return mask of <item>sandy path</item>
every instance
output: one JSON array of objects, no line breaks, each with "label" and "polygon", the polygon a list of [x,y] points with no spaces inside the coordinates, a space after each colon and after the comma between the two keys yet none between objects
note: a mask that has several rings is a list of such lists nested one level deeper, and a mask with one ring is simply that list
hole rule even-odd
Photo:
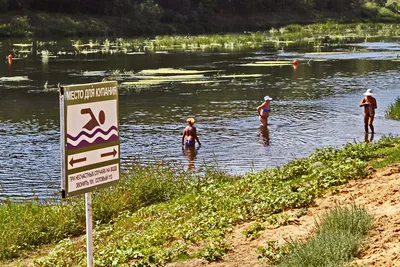
[{"label": "sandy path", "polygon": [[362,266],[400,266],[400,164],[394,164],[378,171],[373,170],[372,175],[366,179],[352,181],[340,187],[336,190],[317,200],[315,206],[310,208],[305,216],[293,221],[290,225],[273,228],[266,223],[265,224],[267,228],[261,237],[253,241],[247,240],[242,233],[251,223],[244,224],[236,227],[233,233],[229,238],[229,242],[232,246],[232,250],[224,256],[222,261],[209,263],[196,259],[167,265],[176,267],[187,266],[228,266],[232,267],[257,266],[265,266],[257,260],[257,255],[256,250],[258,246],[265,246],[265,241],[277,241],[284,244],[285,240],[304,238],[312,229],[316,218],[323,216],[327,211],[338,203],[343,204],[355,204],[363,206],[374,215],[375,225],[374,229],[369,232],[369,245],[360,252],[354,262]]}]

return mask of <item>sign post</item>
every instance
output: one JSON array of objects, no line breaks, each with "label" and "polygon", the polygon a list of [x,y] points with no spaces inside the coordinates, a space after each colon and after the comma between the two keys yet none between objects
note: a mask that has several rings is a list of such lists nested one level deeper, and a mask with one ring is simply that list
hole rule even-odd
[{"label": "sign post", "polygon": [[75,85],[60,87],[60,112],[62,180],[61,178],[62,199],[85,193],[86,211],[87,253],[88,259],[87,263],[89,267],[93,266],[92,216],[92,191],[114,185],[118,182],[120,169],[120,148],[119,131],[118,96],[117,81],[105,82]]},{"label": "sign post", "polygon": [[93,265],[93,249],[92,224],[93,220],[92,211],[92,199],[91,192],[87,192],[89,193],[85,193],[86,216],[86,220],[87,244],[87,265],[88,267],[92,267]]}]

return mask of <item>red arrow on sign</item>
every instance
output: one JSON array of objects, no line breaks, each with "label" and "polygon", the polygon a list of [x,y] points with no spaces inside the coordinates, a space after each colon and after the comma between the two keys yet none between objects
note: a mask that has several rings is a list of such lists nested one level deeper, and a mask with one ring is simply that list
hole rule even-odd
[{"label": "red arrow on sign", "polygon": [[72,157],[69,163],[73,168],[73,165],[76,163],[78,163],[86,161],[86,157],[73,160],[75,159]]},{"label": "red arrow on sign", "polygon": [[114,148],[112,152],[109,152],[101,154],[101,157],[105,157],[110,156],[116,157],[114,156],[118,153],[117,152]]}]

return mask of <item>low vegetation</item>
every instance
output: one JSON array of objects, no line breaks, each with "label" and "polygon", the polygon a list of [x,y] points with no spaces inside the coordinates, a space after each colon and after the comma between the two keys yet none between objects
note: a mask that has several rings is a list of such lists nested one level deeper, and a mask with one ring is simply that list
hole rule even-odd
[{"label": "low vegetation", "polygon": [[[0,250],[0,260],[21,256],[21,252],[27,249],[32,249],[43,244],[56,242],[64,238],[82,235],[85,231],[85,211],[84,200],[81,196],[61,201],[57,198],[43,201],[15,202],[9,200],[3,201],[0,206]],[[93,208],[94,220],[97,225],[111,222],[125,211],[136,211],[143,207],[160,202],[164,202],[177,197],[191,191],[196,185],[197,178],[172,164],[160,164],[152,166],[143,165],[136,161],[132,161],[130,166],[126,168],[117,187],[111,189],[99,191],[93,194]],[[208,179],[209,175],[207,170],[203,179]],[[211,175],[219,174],[210,170]]]},{"label": "low vegetation", "polygon": [[[94,42],[90,44],[82,44],[79,40],[73,45],[86,47],[90,45],[91,48],[113,46],[140,52],[155,51],[183,50],[186,51],[208,51],[252,49],[272,45],[279,46],[288,46],[295,43],[303,42],[321,46],[325,44],[333,43],[338,44],[358,40],[368,41],[368,38],[374,37],[395,36],[400,34],[400,24],[392,23],[352,23],[342,24],[329,21],[324,23],[318,23],[306,25],[292,24],[277,28],[273,27],[266,31],[260,31],[240,33],[213,34],[205,35],[160,35],[153,38],[119,38],[112,44],[108,38],[104,41]],[[258,64],[268,65],[283,64],[291,64],[291,62],[283,61],[278,62],[262,61]]]},{"label": "low vegetation", "polygon": [[[271,168],[237,177],[232,177],[211,166],[206,166],[203,174],[190,174],[175,166],[164,163],[148,166],[134,160],[126,169],[117,187],[97,191],[93,198],[95,223],[94,240],[95,266],[125,266],[130,265],[143,266],[151,264],[161,265],[170,262],[195,257],[199,257],[208,260],[218,260],[230,249],[226,238],[236,224],[251,221],[283,223],[289,219],[279,217],[280,212],[290,209],[299,209],[298,216],[319,196],[334,186],[345,183],[351,179],[360,179],[368,175],[367,162],[381,162],[400,151],[400,137],[387,136],[374,143],[348,144],[340,148],[329,147],[317,150],[307,158],[296,160],[281,167]],[[59,243],[48,255],[35,261],[36,266],[63,266],[84,265],[86,259],[85,236],[75,239],[69,239],[85,233],[85,219],[83,199],[77,197],[67,201],[47,203],[35,202],[16,203],[9,200],[0,205],[0,235],[5,238],[0,239],[0,257],[3,262],[18,257],[43,244],[50,243]],[[255,224],[246,234],[255,238],[260,228]],[[400,160],[398,156],[387,160],[385,164]]]},{"label": "low vegetation", "polygon": [[373,216],[367,212],[364,208],[354,205],[350,207],[342,207],[338,206],[331,210],[316,224],[314,231],[307,240],[300,242],[290,244],[289,250],[282,258],[279,262],[279,266],[343,266],[343,264],[350,261],[364,245],[367,231],[371,229],[373,225]]},{"label": "low vegetation", "polygon": [[399,120],[400,118],[400,98],[397,98],[396,101],[389,106],[386,111],[386,114],[385,114],[387,118]]}]

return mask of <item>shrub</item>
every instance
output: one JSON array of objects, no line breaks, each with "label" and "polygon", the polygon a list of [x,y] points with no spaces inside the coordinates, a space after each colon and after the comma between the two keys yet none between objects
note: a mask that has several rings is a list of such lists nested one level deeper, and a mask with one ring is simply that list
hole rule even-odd
[{"label": "shrub", "polygon": [[305,242],[294,243],[289,253],[285,256],[278,266],[341,266],[355,255],[363,244],[366,232],[372,228],[373,222],[373,217],[364,208],[354,205],[350,207],[336,207],[324,216],[321,220],[316,222],[315,235]]},{"label": "shrub", "polygon": [[386,111],[385,114],[387,118],[396,119],[400,119],[400,98],[397,98],[395,102],[396,103],[391,104]]}]

